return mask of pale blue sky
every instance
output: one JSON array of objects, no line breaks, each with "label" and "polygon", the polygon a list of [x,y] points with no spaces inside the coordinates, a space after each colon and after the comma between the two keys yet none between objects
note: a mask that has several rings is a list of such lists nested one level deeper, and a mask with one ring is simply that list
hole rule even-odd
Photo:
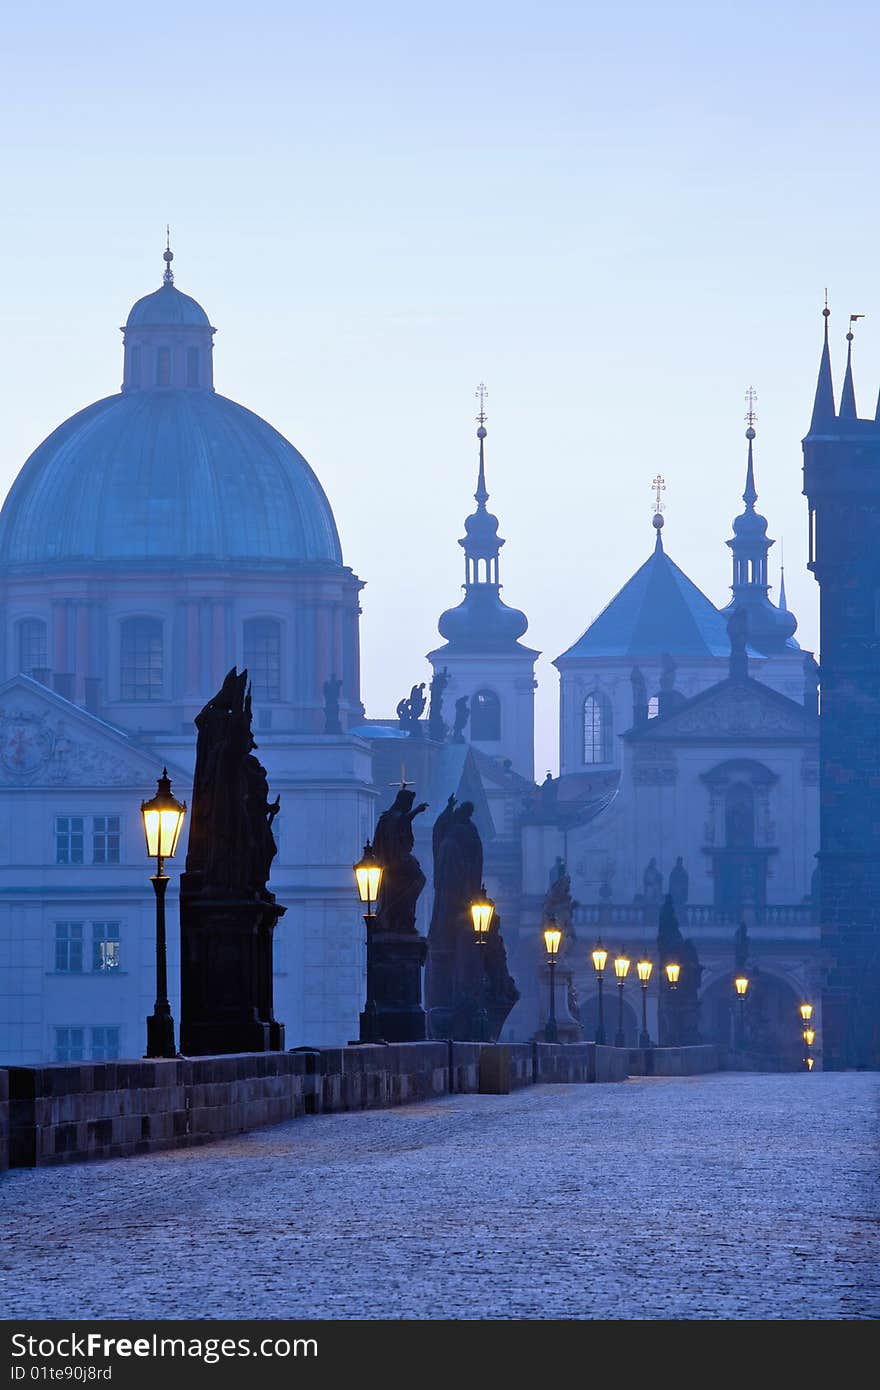
[{"label": "pale blue sky", "polygon": [[119,388],[121,325],[132,301],[160,282],[163,224],[171,220],[177,285],[203,302],[217,328],[217,388],[267,417],[308,456],[333,502],[347,562],[364,578],[364,693],[372,716],[389,710],[425,674],[439,611],[457,601],[463,571],[457,542],[475,483],[474,387],[489,384],[488,485],[508,543],[501,558],[506,599],[530,615],[529,643],[540,649],[538,772],[555,765],[556,676],[548,660],[566,648],[646,556],[652,543],[650,481],[659,468],[667,480],[667,550],[717,604],[727,600],[730,521],[742,504],[744,390],[758,388],[758,504],[785,545],[787,589],[803,645],[816,645],[817,591],[806,569],[800,450],[818,364],[823,286],[829,285],[839,381],[848,313],[865,312],[856,349],[860,413],[873,414],[880,379],[876,69],[880,15],[874,3],[679,4],[385,3],[189,3],[152,7],[44,1],[5,7],[1,90],[5,331],[1,344],[4,393],[0,489],[49,430],[80,406]]}]

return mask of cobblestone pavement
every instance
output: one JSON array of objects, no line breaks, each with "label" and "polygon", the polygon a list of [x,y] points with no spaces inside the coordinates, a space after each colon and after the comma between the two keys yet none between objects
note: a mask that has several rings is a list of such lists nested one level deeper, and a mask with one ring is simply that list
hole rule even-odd
[{"label": "cobblestone pavement", "polygon": [[51,1318],[375,1318],[860,1319],[880,1317],[880,1273],[877,1256],[879,1078],[875,1073],[636,1079],[621,1085],[533,1087],[506,1097],[456,1096],[402,1109],[308,1118],[206,1147],[130,1159],[9,1173],[0,1184],[0,1299],[5,1317]]}]

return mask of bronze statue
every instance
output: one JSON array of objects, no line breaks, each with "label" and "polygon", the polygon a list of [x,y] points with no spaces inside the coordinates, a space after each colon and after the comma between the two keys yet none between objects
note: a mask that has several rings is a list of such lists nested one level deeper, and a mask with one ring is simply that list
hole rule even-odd
[{"label": "bronze statue", "polygon": [[[658,950],[661,988],[659,1004],[659,1041],[661,1046],[687,1046],[700,1044],[699,1019],[700,1008],[699,989],[703,969],[693,942],[684,938],[680,930],[672,896],[667,892],[660,912],[658,930]],[[679,981],[675,990],[670,989],[664,982],[666,964],[673,961],[680,965]]]},{"label": "bronze statue", "polygon": [[424,693],[425,681],[411,687],[410,696],[401,700],[396,707],[400,728],[409,732],[411,736],[421,736],[422,730],[420,721],[426,705],[426,699]]},{"label": "bronze statue", "polygon": [[468,722],[470,714],[469,707],[469,699],[466,695],[456,699],[453,733],[453,741],[457,743],[464,743],[464,730]]},{"label": "bronze statue", "polygon": [[328,734],[337,734],[342,732],[339,710],[339,696],[343,682],[332,673],[323,684],[324,708],[324,732]]},{"label": "bronze statue", "polygon": [[431,738],[440,742],[444,741],[448,732],[448,728],[443,717],[443,697],[450,678],[448,667],[434,673],[430,686],[430,701],[428,717],[428,731]]},{"label": "bronze statue", "polygon": [[669,892],[672,897],[677,913],[682,913],[686,907],[689,895],[689,876],[683,864],[682,856],[677,856],[675,864],[669,875]]},{"label": "bronze statue", "polygon": [[376,910],[376,928],[379,932],[402,934],[416,934],[415,922],[417,901],[426,881],[414,851],[413,819],[427,809],[427,802],[414,807],[415,792],[401,786],[392,806],[380,815],[373,838],[374,853],[383,870]]}]

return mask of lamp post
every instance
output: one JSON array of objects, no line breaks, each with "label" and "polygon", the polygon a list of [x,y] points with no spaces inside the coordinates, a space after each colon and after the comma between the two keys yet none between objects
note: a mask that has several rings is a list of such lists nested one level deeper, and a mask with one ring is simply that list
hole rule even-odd
[{"label": "lamp post", "polygon": [[382,877],[382,868],[375,856],[371,843],[366,841],[362,858],[353,866],[359,898],[365,909],[364,920],[366,931],[366,997],[364,1010],[360,1016],[359,1043],[378,1043],[378,1014],[374,989],[373,932],[375,921],[375,906]]},{"label": "lamp post", "polygon": [[799,1007],[799,1012],[804,1026],[802,1034],[803,1040],[806,1046],[806,1055],[804,1059],[804,1064],[807,1071],[812,1071],[814,1064],[814,1060],[810,1053],[811,1048],[815,1039],[815,1032],[812,1026],[813,1005],[805,1000]]},{"label": "lamp post", "polygon": [[624,985],[631,962],[622,949],[618,956],[614,960],[614,969],[618,985],[618,1014],[617,1029],[615,1037],[615,1046],[621,1048],[625,1046],[625,1038],[623,1024],[623,999]]},{"label": "lamp post", "polygon": [[556,961],[562,937],[562,932],[553,916],[549,916],[546,925],[543,930],[543,935],[550,974],[550,1001],[549,1012],[544,1032],[545,1042],[550,1043],[558,1043],[558,1030],[555,1009],[555,973]]},{"label": "lamp post", "polygon": [[495,911],[494,901],[489,897],[483,883],[479,895],[472,903],[470,909],[473,929],[479,955],[479,980],[476,1007],[476,1028],[477,1040],[483,1042],[488,1040],[488,1014],[485,1004],[485,981],[484,950]]},{"label": "lamp post", "polygon": [[647,957],[646,952],[636,964],[637,975],[641,986],[642,994],[642,1028],[639,1040],[639,1047],[644,1049],[651,1048],[652,1044],[647,1027],[647,995],[649,983],[653,969],[653,964]]},{"label": "lamp post", "polygon": [[603,996],[604,971],[607,960],[608,953],[599,940],[591,954],[594,969],[596,973],[598,992],[598,1021],[595,1036],[595,1042],[601,1045],[605,1044],[606,1039],[604,1023]]},{"label": "lamp post", "polygon": [[147,1057],[171,1058],[177,1055],[174,1034],[174,1022],[168,997],[165,901],[168,877],[164,872],[164,861],[174,855],[186,812],[186,804],[178,801],[172,794],[167,769],[163,768],[162,776],[157,780],[157,791],[153,799],[140,803],[148,856],[156,859],[156,872],[151,878],[156,900],[156,997],[153,1014],[147,1018]]},{"label": "lamp post", "polygon": [[738,1000],[738,1034],[737,1047],[740,1052],[745,1051],[745,1018],[744,1014],[745,1000],[750,983],[748,977],[738,975],[733,982]]}]

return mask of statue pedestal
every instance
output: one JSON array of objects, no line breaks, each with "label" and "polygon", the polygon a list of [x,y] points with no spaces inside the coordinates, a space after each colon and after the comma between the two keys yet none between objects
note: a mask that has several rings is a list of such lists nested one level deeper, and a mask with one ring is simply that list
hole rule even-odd
[{"label": "statue pedestal", "polygon": [[272,900],[215,898],[187,894],[184,874],[181,887],[181,1004],[180,1053],[195,1056],[284,1050],[284,1028],[273,1016],[272,942],[276,923],[286,909]]},{"label": "statue pedestal", "polygon": [[422,971],[427,953],[427,940],[416,932],[409,934],[374,931],[371,939],[373,996],[376,1007],[375,1022],[376,1036],[389,1043],[426,1040],[426,1016],[422,1004]]}]

